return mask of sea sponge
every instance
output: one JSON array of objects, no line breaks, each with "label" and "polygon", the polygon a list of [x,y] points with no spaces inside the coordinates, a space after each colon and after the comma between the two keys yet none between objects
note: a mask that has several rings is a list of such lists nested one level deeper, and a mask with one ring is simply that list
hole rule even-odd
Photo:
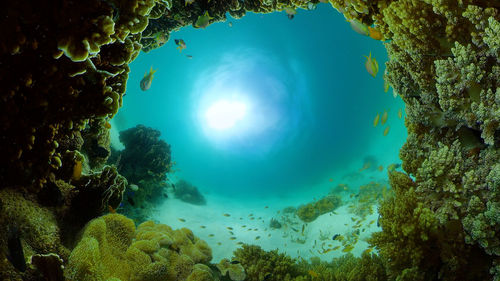
[{"label": "sea sponge", "polygon": [[211,270],[201,263],[208,263],[211,259],[211,251],[209,247],[195,236],[187,229],[173,230],[168,226],[149,221],[141,224],[136,229],[133,221],[122,215],[114,214],[109,214],[91,221],[86,227],[81,240],[71,254],[66,273],[72,280],[107,280],[111,278],[118,278],[123,281],[185,280],[215,280]]}]

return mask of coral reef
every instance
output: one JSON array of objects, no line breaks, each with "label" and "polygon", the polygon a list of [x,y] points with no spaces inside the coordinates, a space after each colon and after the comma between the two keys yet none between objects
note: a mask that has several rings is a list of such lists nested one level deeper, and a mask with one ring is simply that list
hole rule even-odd
[{"label": "coral reef", "polygon": [[169,226],[148,221],[143,223],[136,228],[132,220],[117,214],[108,214],[91,221],[85,228],[82,238],[69,257],[69,262],[65,271],[67,276],[71,280],[108,280],[112,278],[124,281],[129,280],[145,281],[150,280],[188,280],[192,281],[199,280],[216,280],[209,267],[205,265],[209,263],[212,257],[211,250],[205,242],[194,236],[192,232],[185,228],[173,231]]},{"label": "coral reef", "polygon": [[239,261],[230,261],[227,259],[222,259],[216,266],[219,270],[223,276],[229,276],[232,281],[242,281],[246,279],[246,275],[245,271],[243,267]]},{"label": "coral reef", "polygon": [[314,221],[317,217],[321,215],[332,211],[341,206],[342,203],[340,197],[337,195],[330,194],[314,202],[312,202],[301,206],[296,210],[296,214],[302,221],[306,222],[310,222]]},{"label": "coral reef", "polygon": [[127,178],[128,182],[138,187],[130,189],[132,190],[126,194],[127,199],[126,202],[133,202],[134,208],[138,207],[144,209],[156,200],[163,198],[164,190],[166,186],[167,174],[170,170],[172,164],[170,146],[164,141],[160,139],[160,131],[141,125],[137,126],[120,132],[120,141],[124,144],[125,149],[118,151],[114,151],[108,162],[117,166],[119,173]]},{"label": "coral reef", "polygon": [[175,189],[174,193],[175,197],[185,202],[196,205],[204,205],[206,204],[206,200],[202,194],[200,192],[197,187],[186,181],[181,179],[175,185]]}]

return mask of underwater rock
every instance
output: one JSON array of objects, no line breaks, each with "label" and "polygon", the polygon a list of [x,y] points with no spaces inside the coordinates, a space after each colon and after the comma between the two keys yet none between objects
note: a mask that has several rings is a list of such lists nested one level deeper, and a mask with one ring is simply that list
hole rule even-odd
[{"label": "underwater rock", "polygon": [[234,263],[236,262],[231,262],[227,259],[222,259],[216,266],[219,270],[223,276],[229,276],[232,281],[242,281],[246,279],[246,275],[245,271],[243,267],[240,262]]},{"label": "underwater rock", "polygon": [[338,195],[329,194],[315,202],[312,202],[301,206],[296,210],[296,214],[302,221],[307,222],[311,222],[321,215],[332,211],[341,206],[342,202]]},{"label": "underwater rock", "polygon": [[7,258],[12,264],[15,268],[22,272],[26,271],[26,263],[23,249],[21,244],[20,237],[20,232],[16,225],[12,225],[8,228],[7,237],[7,245],[8,247]]},{"label": "underwater rock", "polygon": [[174,193],[174,194],[176,198],[188,203],[196,205],[204,205],[206,204],[206,200],[202,194],[200,192],[197,187],[186,181],[181,179],[176,183],[176,187]]}]

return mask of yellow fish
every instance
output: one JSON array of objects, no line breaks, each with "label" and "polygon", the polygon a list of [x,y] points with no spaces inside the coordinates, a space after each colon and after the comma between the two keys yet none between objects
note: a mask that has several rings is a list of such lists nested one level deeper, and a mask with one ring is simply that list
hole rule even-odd
[{"label": "yellow fish", "polygon": [[337,250],[341,247],[339,246],[337,246],[333,248],[333,250]]},{"label": "yellow fish", "polygon": [[389,133],[390,127],[391,126],[387,126],[384,131],[383,134],[383,136],[385,136]]},{"label": "yellow fish", "polygon": [[369,32],[369,36],[373,39],[378,40],[382,40],[383,38],[383,37],[380,31],[377,29],[370,27],[368,27]]},{"label": "yellow fish", "polygon": [[373,126],[376,127],[378,124],[380,119],[380,115],[378,112],[373,122]]},{"label": "yellow fish", "polygon": [[236,240],[238,238],[234,237],[231,237],[228,239],[232,240]]},{"label": "yellow fish", "polygon": [[398,111],[398,118],[401,119],[402,117],[402,113],[403,115],[401,107]]},{"label": "yellow fish", "polygon": [[377,74],[379,69],[378,63],[375,58],[372,58],[371,53],[372,52],[370,52],[368,57],[365,56],[366,60],[365,65],[365,67],[369,74],[373,76],[374,77],[376,77]]},{"label": "yellow fish", "polygon": [[146,72],[143,78],[140,82],[140,87],[142,91],[146,91],[147,90],[151,87],[153,76],[156,71],[157,70],[153,70],[151,66],[149,73]]},{"label": "yellow fish", "polygon": [[387,67],[384,71],[384,92],[388,92],[390,85],[388,81],[387,80]]},{"label": "yellow fish", "polygon": [[224,214],[223,215],[223,216],[228,217],[230,217],[230,214],[226,213]]},{"label": "yellow fish", "polygon": [[384,125],[386,123],[388,116],[388,112],[386,111],[385,110],[381,118],[381,125]]},{"label": "yellow fish", "polygon": [[351,250],[355,247],[351,245],[347,245],[347,247],[346,245],[342,251],[343,252],[348,252],[353,251]]},{"label": "yellow fish", "polygon": [[370,35],[370,31],[368,27],[366,25],[355,19],[354,19],[350,21],[349,20],[351,28],[356,32],[362,35],[368,36]]},{"label": "yellow fish", "polygon": [[194,27],[197,28],[205,28],[210,24],[210,20],[214,18],[209,15],[208,11],[206,11],[204,15],[198,16],[198,18],[194,24]]}]

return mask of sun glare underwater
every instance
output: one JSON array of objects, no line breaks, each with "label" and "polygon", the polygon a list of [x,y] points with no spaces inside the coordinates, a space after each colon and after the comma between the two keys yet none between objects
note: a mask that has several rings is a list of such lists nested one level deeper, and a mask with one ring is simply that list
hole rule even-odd
[{"label": "sun glare underwater", "polygon": [[[112,146],[117,150],[123,149],[118,133],[141,124],[161,132],[161,139],[170,145],[173,164],[166,186],[154,197],[158,204],[141,210],[133,193],[127,192],[129,216],[146,217],[174,227],[187,227],[212,247],[215,260],[231,257],[233,251],[242,243],[258,244],[266,250],[278,249],[294,257],[313,257],[324,251],[319,258],[327,260],[345,253],[344,248],[357,255],[366,250],[367,243],[362,239],[377,229],[376,200],[360,201],[363,196],[376,197],[388,188],[387,169],[399,169],[398,151],[407,137],[404,122],[404,105],[399,97],[393,97],[392,89],[384,93],[383,71],[387,55],[381,42],[354,32],[342,15],[326,4],[319,3],[314,11],[300,10],[291,21],[284,12],[262,15],[249,13],[241,19],[212,24],[204,29],[186,27],[174,33],[163,47],[141,55],[132,64],[123,107],[112,121]],[[376,58],[381,69],[374,78],[366,69],[367,57]],[[148,91],[142,91],[139,82],[151,68],[155,71]],[[311,215],[300,211],[303,206],[321,209],[320,214]],[[326,251],[324,247],[342,246],[339,251]]]}]

